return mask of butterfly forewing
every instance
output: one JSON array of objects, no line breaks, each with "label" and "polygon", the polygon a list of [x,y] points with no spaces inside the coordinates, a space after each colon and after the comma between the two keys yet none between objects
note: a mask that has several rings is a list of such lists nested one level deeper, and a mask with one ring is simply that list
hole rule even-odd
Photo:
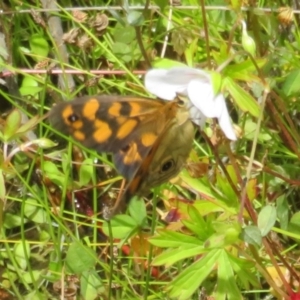
[{"label": "butterfly forewing", "polygon": [[157,139],[170,121],[176,114],[176,104],[172,102],[167,102],[144,98],[112,96],[100,96],[90,97],[86,96],[67,102],[60,103],[53,108],[50,114],[50,120],[54,127],[64,134],[70,134],[73,138],[87,147],[94,149],[99,152],[104,151],[113,153],[117,170],[128,180],[132,180],[139,166],[148,154]]}]

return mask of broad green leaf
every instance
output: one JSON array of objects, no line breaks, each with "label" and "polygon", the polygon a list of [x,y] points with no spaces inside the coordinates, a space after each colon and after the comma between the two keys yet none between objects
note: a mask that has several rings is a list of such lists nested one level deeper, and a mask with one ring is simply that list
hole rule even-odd
[{"label": "broad green leaf", "polygon": [[43,164],[43,170],[45,175],[52,181],[59,186],[61,186],[66,182],[66,178],[64,174],[60,171],[54,163],[50,161],[45,161]]},{"label": "broad green leaf", "polygon": [[[122,239],[126,237],[131,233],[135,231],[139,226],[134,218],[131,217],[127,215],[116,215],[110,220],[110,224],[112,228],[112,230],[113,238]],[[103,232],[108,236],[109,236],[109,232],[108,223],[104,221],[103,226]]]},{"label": "broad green leaf", "polygon": [[[223,73],[224,77],[227,76],[234,80],[242,80],[248,82],[256,81],[260,81],[259,77],[256,75],[257,71],[252,61],[253,60],[248,59],[239,63],[229,65],[224,69]],[[266,64],[267,60],[265,59],[256,59],[256,61],[257,65],[261,68],[262,67]]]},{"label": "broad green leaf", "polygon": [[132,26],[142,26],[145,20],[141,11],[135,11],[131,10],[127,15],[127,22]]},{"label": "broad green leaf", "polygon": [[93,160],[90,158],[88,158],[84,160],[80,167],[79,174],[79,181],[81,186],[84,186],[91,182],[94,175],[94,171]]},{"label": "broad green leaf", "polygon": [[258,216],[258,220],[257,223],[258,227],[260,230],[263,237],[267,235],[270,231],[274,225],[276,221],[276,208],[272,205],[268,205],[264,207],[263,207]]},{"label": "broad green leaf", "polygon": [[80,242],[78,241],[74,241],[70,246],[67,252],[66,260],[66,264],[69,270],[74,273],[77,274],[81,274],[85,271],[88,271],[95,266],[97,259],[96,253],[89,248],[90,247],[85,246]]},{"label": "broad green leaf", "polygon": [[223,86],[231,95],[236,103],[240,108],[241,110],[245,112],[249,112],[252,116],[257,117],[259,116],[260,111],[260,107],[257,102],[253,97],[237,84],[236,84],[231,78],[227,77],[223,79]]},{"label": "broad green leaf", "polygon": [[10,229],[21,226],[21,224],[26,224],[28,220],[23,218],[22,217],[15,214],[12,214],[8,212],[6,213],[5,214],[4,223],[4,227]]},{"label": "broad green leaf", "polygon": [[44,37],[43,35],[35,34],[30,37],[29,42],[32,53],[35,54],[35,57],[37,61],[39,61],[43,60],[48,57],[49,50],[49,46],[47,41]]},{"label": "broad green leaf", "polygon": [[21,95],[24,96],[34,96],[44,89],[44,87],[38,85],[40,84],[36,81],[36,80],[32,78],[27,76],[26,78],[25,76],[22,82],[21,87],[19,90]]},{"label": "broad green leaf", "polygon": [[134,219],[139,226],[142,227],[144,226],[146,221],[147,221],[147,215],[146,208],[144,200],[137,196],[134,196],[130,201],[128,208],[130,216]]},{"label": "broad green leaf", "polygon": [[[43,275],[42,271],[38,270],[32,270],[29,272],[24,272],[26,273],[22,274],[22,278],[26,283],[31,284],[38,282],[42,275]],[[36,298],[39,299],[41,298]]]},{"label": "broad green leaf", "polygon": [[127,45],[133,42],[136,38],[136,34],[135,29],[131,26],[122,27],[124,26],[119,26],[117,27],[116,27],[113,33],[114,39],[114,40],[116,43],[127,44]]},{"label": "broad green leaf", "polygon": [[20,243],[18,243],[15,245],[14,252],[14,257],[21,269],[25,270],[27,268],[31,254],[30,247],[29,243],[25,240]]},{"label": "broad green leaf", "polygon": [[43,224],[47,223],[47,216],[46,211],[42,208],[40,206],[37,200],[35,199],[29,198],[25,200],[24,213],[25,215],[28,219],[37,223]]},{"label": "broad green leaf", "polygon": [[262,243],[262,237],[261,232],[258,227],[254,226],[248,226],[244,228],[242,232],[242,237],[244,241],[255,246],[260,247]]},{"label": "broad green leaf", "polygon": [[5,142],[10,141],[10,140],[15,138],[15,135],[20,126],[22,117],[20,111],[16,109],[14,109],[8,116],[6,120],[6,121],[3,132],[3,137]]},{"label": "broad green leaf", "polygon": [[300,69],[296,69],[294,70],[287,75],[289,76],[286,77],[281,90],[287,97],[294,95],[299,94],[300,90],[300,84],[299,86],[300,78]]},{"label": "broad green leaf", "polygon": [[101,279],[97,273],[95,273],[97,272],[93,270],[91,271],[84,271],[81,276],[80,279],[80,292],[83,299],[88,299],[92,300],[95,299],[99,299],[99,296],[105,292],[105,288],[102,283]]}]

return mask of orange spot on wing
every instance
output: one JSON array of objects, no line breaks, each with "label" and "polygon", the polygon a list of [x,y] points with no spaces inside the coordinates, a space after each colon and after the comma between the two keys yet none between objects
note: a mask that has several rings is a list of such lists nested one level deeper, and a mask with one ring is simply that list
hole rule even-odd
[{"label": "orange spot on wing", "polygon": [[67,105],[63,110],[62,113],[62,117],[65,123],[66,124],[74,129],[80,129],[83,127],[83,123],[74,111],[71,105]]},{"label": "orange spot on wing", "polygon": [[82,112],[84,117],[92,121],[95,120],[95,115],[98,110],[99,110],[100,106],[99,100],[92,98],[85,103],[83,107],[83,111]]},{"label": "orange spot on wing", "polygon": [[118,117],[120,115],[120,111],[122,107],[121,103],[117,102],[116,102],[112,104],[108,111],[108,113],[112,116]]},{"label": "orange spot on wing", "polygon": [[74,138],[79,141],[84,141],[86,137],[85,138],[85,134],[81,131],[77,130],[73,133]]},{"label": "orange spot on wing", "polygon": [[73,115],[71,114],[74,114],[74,112],[71,105],[67,105],[63,110],[62,112],[62,116],[66,124],[70,125],[71,124],[73,123],[71,121],[70,123],[69,117]]},{"label": "orange spot on wing", "polygon": [[122,124],[118,130],[117,134],[117,138],[119,139],[123,139],[129,135],[137,125],[137,120],[132,119],[128,119],[123,125]]},{"label": "orange spot on wing", "polygon": [[132,116],[138,116],[136,115],[140,114],[141,110],[141,105],[137,103],[132,102],[130,103],[129,103],[131,107],[131,110],[129,115]]},{"label": "orange spot on wing", "polygon": [[72,123],[71,124],[72,127],[77,130],[82,128],[83,126],[83,122],[80,120],[78,120]]},{"label": "orange spot on wing", "polygon": [[109,139],[112,134],[112,131],[108,123],[102,121],[97,119],[94,123],[96,130],[93,134],[93,138],[98,142],[101,143],[107,141],[107,139]]},{"label": "orange spot on wing", "polygon": [[130,165],[131,164],[137,162],[141,162],[142,160],[142,159],[138,151],[137,145],[136,143],[132,143],[129,148],[126,152],[126,153],[124,157],[124,164]]},{"label": "orange spot on wing", "polygon": [[157,135],[156,135],[152,133],[146,133],[141,136],[141,140],[142,144],[146,147],[150,147],[149,146],[153,145],[157,138]]}]

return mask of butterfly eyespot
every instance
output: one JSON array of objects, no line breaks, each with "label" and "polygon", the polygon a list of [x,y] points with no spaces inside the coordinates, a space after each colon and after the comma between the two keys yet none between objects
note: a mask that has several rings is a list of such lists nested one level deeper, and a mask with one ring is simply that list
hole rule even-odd
[{"label": "butterfly eyespot", "polygon": [[73,113],[74,114],[72,114],[67,118],[70,123],[73,123],[79,120],[80,119],[79,116]]},{"label": "butterfly eyespot", "polygon": [[167,161],[162,164],[161,168],[161,172],[166,172],[170,170],[174,165],[174,161],[175,160],[171,159]]}]

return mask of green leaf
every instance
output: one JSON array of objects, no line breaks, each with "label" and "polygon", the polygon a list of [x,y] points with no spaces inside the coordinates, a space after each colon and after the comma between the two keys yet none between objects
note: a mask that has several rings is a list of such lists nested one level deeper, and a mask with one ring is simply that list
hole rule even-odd
[{"label": "green leaf", "polygon": [[26,217],[32,221],[37,222],[35,223],[46,224],[47,222],[47,215],[45,210],[41,208],[37,200],[36,199],[28,198],[25,203],[24,208],[24,213]]},{"label": "green leaf", "polygon": [[260,230],[263,237],[267,235],[274,225],[276,221],[276,209],[275,207],[271,205],[266,205],[268,206],[263,207],[258,216],[258,220],[257,223],[258,227]]},{"label": "green leaf", "polygon": [[147,215],[145,203],[140,197],[136,196],[130,200],[130,202],[128,208],[130,215],[136,222],[140,227],[143,227],[144,226],[146,221],[147,221]]},{"label": "green leaf", "polygon": [[300,78],[300,69],[296,69],[291,72],[290,71],[287,77],[286,77],[281,90],[287,97],[294,95],[299,94],[300,90],[300,84],[299,86]]},{"label": "green leaf", "polygon": [[34,116],[25,123],[20,126],[16,132],[17,133],[20,135],[25,133],[32,129],[41,121],[41,117],[37,116]]},{"label": "green leaf", "polygon": [[179,300],[191,299],[191,295],[198,289],[201,284],[211,273],[215,269],[218,258],[222,254],[223,250],[216,249],[211,251],[197,260],[197,261],[190,265],[179,274],[170,285],[170,297],[175,298]]},{"label": "green leaf", "polygon": [[45,161],[43,164],[43,171],[46,176],[52,181],[59,186],[63,186],[66,181],[66,177],[58,168],[53,162],[49,161]]},{"label": "green leaf", "polygon": [[94,175],[94,171],[93,160],[90,158],[88,158],[84,160],[80,167],[79,174],[79,181],[81,186],[84,186],[91,182]]},{"label": "green leaf", "polygon": [[257,117],[259,116],[260,111],[260,107],[257,102],[253,97],[237,84],[236,84],[231,78],[227,77],[223,79],[223,86],[231,95],[236,103],[240,108],[242,110],[245,112],[249,112],[252,116]]},{"label": "green leaf", "polygon": [[67,252],[66,260],[66,264],[69,270],[74,273],[79,275],[83,273],[84,271],[88,271],[95,266],[97,259],[97,257],[95,253],[89,248],[78,241],[74,241],[70,246]]},{"label": "green leaf", "polygon": [[297,213],[293,214],[290,220],[290,222],[288,226],[288,230],[293,233],[295,233],[299,235],[300,229],[300,212],[295,212]]},{"label": "green leaf", "polygon": [[105,288],[102,283],[101,279],[97,273],[93,270],[89,271],[84,271],[81,276],[80,279],[80,288],[81,296],[85,299],[89,299],[93,300],[94,299],[99,299],[99,296],[105,292]]},{"label": "green leaf", "polygon": [[49,46],[47,40],[41,35],[37,34],[30,36],[29,42],[31,50],[31,51],[35,56],[36,60],[39,61],[43,60],[48,57],[49,50]]},{"label": "green leaf", "polygon": [[[134,218],[131,217],[127,215],[115,215],[110,221],[110,222],[112,229],[113,238],[122,239],[126,237],[132,232],[136,230],[139,226]],[[108,236],[109,236],[109,232],[108,223],[104,221],[103,226],[103,232]]]},{"label": "green leaf", "polygon": [[141,11],[135,11],[131,10],[127,15],[127,22],[132,26],[142,26],[145,20]]},{"label": "green leaf", "polygon": [[115,28],[113,35],[114,37],[114,41],[117,43],[125,44],[129,45],[130,44],[136,39],[136,35],[135,30],[132,26],[120,27],[120,26]]},{"label": "green leaf", "polygon": [[188,247],[191,246],[199,246],[200,241],[197,238],[180,233],[167,230],[160,230],[158,235],[152,238],[149,239],[150,243],[156,246],[161,247],[166,247],[166,248],[186,246]]},{"label": "green leaf", "polygon": [[280,228],[286,230],[287,230],[288,226],[289,218],[289,205],[287,200],[286,202],[286,196],[284,195],[280,196],[279,196],[276,201],[277,215],[278,218],[280,223]]},{"label": "green leaf", "polygon": [[212,232],[209,229],[209,227],[204,220],[204,219],[197,209],[193,206],[188,206],[188,212],[190,219],[191,220],[182,220],[182,223],[190,230],[198,236],[201,241],[203,241],[207,239]]},{"label": "green leaf", "polygon": [[24,96],[34,96],[44,89],[44,87],[38,85],[40,84],[37,81],[30,77],[24,77],[23,81],[22,82],[21,87],[19,90],[21,95]]},{"label": "green leaf", "polygon": [[242,232],[242,239],[246,242],[255,246],[260,247],[262,243],[262,237],[261,232],[258,227],[254,226],[248,226],[244,228]]},{"label": "green leaf", "polygon": [[19,128],[20,126],[22,117],[20,111],[16,109],[14,109],[8,116],[6,120],[6,121],[3,132],[3,137],[5,142],[9,141],[14,138],[15,138],[14,136]]},{"label": "green leaf", "polygon": [[237,286],[233,268],[230,259],[225,251],[223,251],[220,255],[217,262],[218,266],[218,278],[216,294],[216,299],[221,299],[225,300],[230,299],[235,300],[243,299],[238,287]]},{"label": "green leaf", "polygon": [[152,265],[157,266],[166,265],[164,266],[168,267],[172,265],[178,261],[191,257],[195,257],[202,254],[207,252],[207,249],[204,248],[203,245],[187,245],[173,249],[168,249],[161,254],[155,257],[153,261],[152,260]]},{"label": "green leaf", "polygon": [[31,253],[29,244],[26,240],[19,243],[18,242],[15,246],[14,251],[14,257],[21,269],[25,270],[27,268],[29,261]]},{"label": "green leaf", "polygon": [[181,62],[168,59],[164,58],[157,58],[153,63],[153,67],[156,68],[162,68],[169,69],[175,67],[186,67],[186,64],[182,63]]}]

